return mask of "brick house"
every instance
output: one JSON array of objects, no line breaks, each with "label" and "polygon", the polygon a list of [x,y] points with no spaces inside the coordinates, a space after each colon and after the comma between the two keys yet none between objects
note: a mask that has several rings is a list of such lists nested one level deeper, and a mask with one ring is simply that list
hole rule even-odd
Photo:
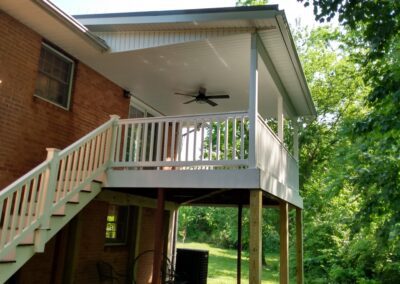
[{"label": "brick house", "polygon": [[[99,264],[103,261],[125,275],[119,278],[127,283],[159,283],[164,256],[174,260],[175,250],[177,209],[181,204],[239,206],[250,206],[251,216],[250,241],[250,283],[260,283],[260,235],[262,206],[273,206],[281,210],[281,283],[288,282],[288,208],[296,209],[297,253],[297,280],[302,284],[302,253],[301,218],[302,200],[298,191],[298,165],[297,118],[301,116],[315,116],[315,111],[283,12],[272,6],[157,12],[70,16],[48,1],[5,1],[0,2],[0,143],[0,194],[0,281],[14,283],[99,283]],[[284,143],[285,121],[289,121],[293,137],[291,154]],[[268,121],[277,122],[277,134],[270,129]]]}]

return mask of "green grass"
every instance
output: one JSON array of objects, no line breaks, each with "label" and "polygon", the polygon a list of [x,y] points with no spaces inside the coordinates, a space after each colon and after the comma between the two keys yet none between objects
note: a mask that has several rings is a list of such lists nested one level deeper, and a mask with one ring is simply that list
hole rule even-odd
[{"label": "green grass", "polygon": [[[178,243],[178,248],[186,248],[208,250],[209,252],[208,279],[207,284],[232,284],[236,283],[236,257],[237,253],[236,250],[218,248],[208,244],[202,243],[195,243]],[[267,267],[264,267],[262,273],[262,284],[266,284],[279,283],[279,254],[267,254]],[[242,253],[242,272],[241,279],[242,283],[248,283],[248,271],[249,261],[247,253]]]}]

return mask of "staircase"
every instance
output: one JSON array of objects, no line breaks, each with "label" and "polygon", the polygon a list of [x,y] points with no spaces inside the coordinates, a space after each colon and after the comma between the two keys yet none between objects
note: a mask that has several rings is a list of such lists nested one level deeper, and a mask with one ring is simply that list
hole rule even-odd
[{"label": "staircase", "polygon": [[110,120],[62,151],[55,149],[47,149],[48,155],[45,161],[4,189],[0,193],[0,283],[4,283],[25,263],[36,253],[44,252],[45,244],[77,214],[101,191],[101,183],[98,182],[102,177],[110,162],[113,154],[111,150],[115,148],[116,138],[115,132],[117,126],[118,116],[111,116]]}]

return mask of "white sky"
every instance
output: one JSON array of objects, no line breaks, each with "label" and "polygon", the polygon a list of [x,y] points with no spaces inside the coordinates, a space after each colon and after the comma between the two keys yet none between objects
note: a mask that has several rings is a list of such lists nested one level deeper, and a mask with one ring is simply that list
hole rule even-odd
[{"label": "white sky", "polygon": [[[235,6],[236,0],[146,0],[64,0],[52,0],[52,2],[71,15],[76,14],[89,14],[102,13],[125,12],[151,11],[160,10],[167,10],[190,9],[200,8],[223,7],[230,7]],[[312,7],[303,8],[303,5],[295,0],[270,0],[268,4],[279,4],[279,9],[285,10],[287,18],[290,24],[294,26],[296,18],[300,18],[301,25],[306,25],[311,27],[316,25],[312,11]]]}]

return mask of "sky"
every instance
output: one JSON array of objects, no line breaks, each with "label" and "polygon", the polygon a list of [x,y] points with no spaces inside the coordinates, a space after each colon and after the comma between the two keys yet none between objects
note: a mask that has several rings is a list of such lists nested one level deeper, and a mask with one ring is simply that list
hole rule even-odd
[{"label": "sky", "polygon": [[[72,15],[77,14],[90,14],[103,13],[126,12],[152,11],[159,10],[167,10],[190,9],[202,8],[223,7],[230,7],[235,6],[236,0],[151,0],[144,1],[146,0],[52,0],[56,5],[66,12]],[[312,11],[312,7],[303,8],[303,5],[295,0],[269,0],[267,4],[279,4],[279,9],[285,10],[287,18],[290,24],[294,26],[296,19],[300,19],[300,25],[312,27],[316,25]]]}]

